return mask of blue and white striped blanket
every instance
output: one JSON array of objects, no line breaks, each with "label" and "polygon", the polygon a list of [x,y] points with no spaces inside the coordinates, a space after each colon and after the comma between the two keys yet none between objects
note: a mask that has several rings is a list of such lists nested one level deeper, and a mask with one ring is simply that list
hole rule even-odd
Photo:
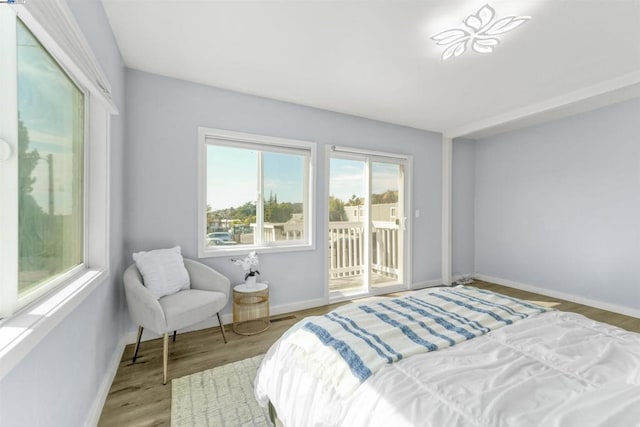
[{"label": "blue and white striped blanket", "polygon": [[305,364],[316,377],[331,384],[341,396],[346,396],[383,366],[416,354],[439,350],[476,337],[549,309],[524,301],[477,288],[460,286],[455,288],[426,289],[397,299],[386,298],[364,303],[355,303],[340,307],[325,315],[303,321],[298,329],[286,337],[288,348],[294,347],[305,360]]}]

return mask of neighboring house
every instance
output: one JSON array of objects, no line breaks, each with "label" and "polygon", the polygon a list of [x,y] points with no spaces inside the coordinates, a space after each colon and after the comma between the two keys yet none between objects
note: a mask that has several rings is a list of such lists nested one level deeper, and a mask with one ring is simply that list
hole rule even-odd
[{"label": "neighboring house", "polygon": [[[374,221],[394,222],[397,218],[398,220],[397,213],[398,208],[397,203],[390,203],[386,204],[375,204],[371,205],[372,219]],[[364,206],[359,205],[344,206],[347,217],[347,221],[354,222],[359,222],[365,220],[364,210]]]}]

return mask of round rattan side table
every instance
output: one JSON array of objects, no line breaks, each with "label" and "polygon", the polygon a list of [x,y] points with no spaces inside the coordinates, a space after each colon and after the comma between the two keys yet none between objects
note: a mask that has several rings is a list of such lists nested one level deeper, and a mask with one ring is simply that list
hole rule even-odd
[{"label": "round rattan side table", "polygon": [[269,289],[267,283],[257,283],[254,285],[241,284],[234,287],[233,292],[233,329],[235,333],[242,335],[253,335],[265,331],[270,326],[269,313]]}]

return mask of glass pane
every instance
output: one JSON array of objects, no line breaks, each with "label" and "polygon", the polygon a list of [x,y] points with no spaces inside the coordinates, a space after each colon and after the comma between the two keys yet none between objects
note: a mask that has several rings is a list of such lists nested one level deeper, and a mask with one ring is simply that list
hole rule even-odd
[{"label": "glass pane", "polygon": [[399,191],[403,187],[401,166],[397,164],[382,163],[372,162],[371,171],[372,188],[371,201],[372,226],[371,235],[371,286],[377,288],[399,283],[401,263],[401,238],[400,227],[402,210],[399,204]]},{"label": "glass pane", "polygon": [[226,246],[244,244],[255,244],[256,210],[256,197],[258,189],[258,152],[253,150],[225,146],[207,145],[206,185],[207,215],[207,246]]},{"label": "glass pane", "polygon": [[24,295],[58,274],[83,263],[83,187],[84,99],[83,94],[44,49],[22,23],[18,22],[17,37],[19,140],[19,295]]},{"label": "glass pane", "polygon": [[305,198],[305,167],[306,157],[299,155],[265,152],[263,156],[264,190],[264,241],[303,240],[305,236],[304,202]]},{"label": "glass pane", "polygon": [[329,219],[329,292],[349,293],[365,290],[365,272],[366,266],[364,233],[366,228],[365,213],[366,166],[364,161],[331,158],[330,162]]}]

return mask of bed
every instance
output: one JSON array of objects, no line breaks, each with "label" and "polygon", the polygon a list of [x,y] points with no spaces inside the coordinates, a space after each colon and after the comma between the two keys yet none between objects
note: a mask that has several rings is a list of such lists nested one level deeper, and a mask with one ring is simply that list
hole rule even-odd
[{"label": "bed", "polygon": [[640,426],[640,335],[572,313],[553,310],[525,301],[468,286],[421,290],[400,298],[383,298],[349,304],[323,316],[306,318],[295,325],[269,349],[262,362],[255,381],[255,397],[262,406],[271,405],[280,422],[287,427],[320,426],[608,426]]}]

